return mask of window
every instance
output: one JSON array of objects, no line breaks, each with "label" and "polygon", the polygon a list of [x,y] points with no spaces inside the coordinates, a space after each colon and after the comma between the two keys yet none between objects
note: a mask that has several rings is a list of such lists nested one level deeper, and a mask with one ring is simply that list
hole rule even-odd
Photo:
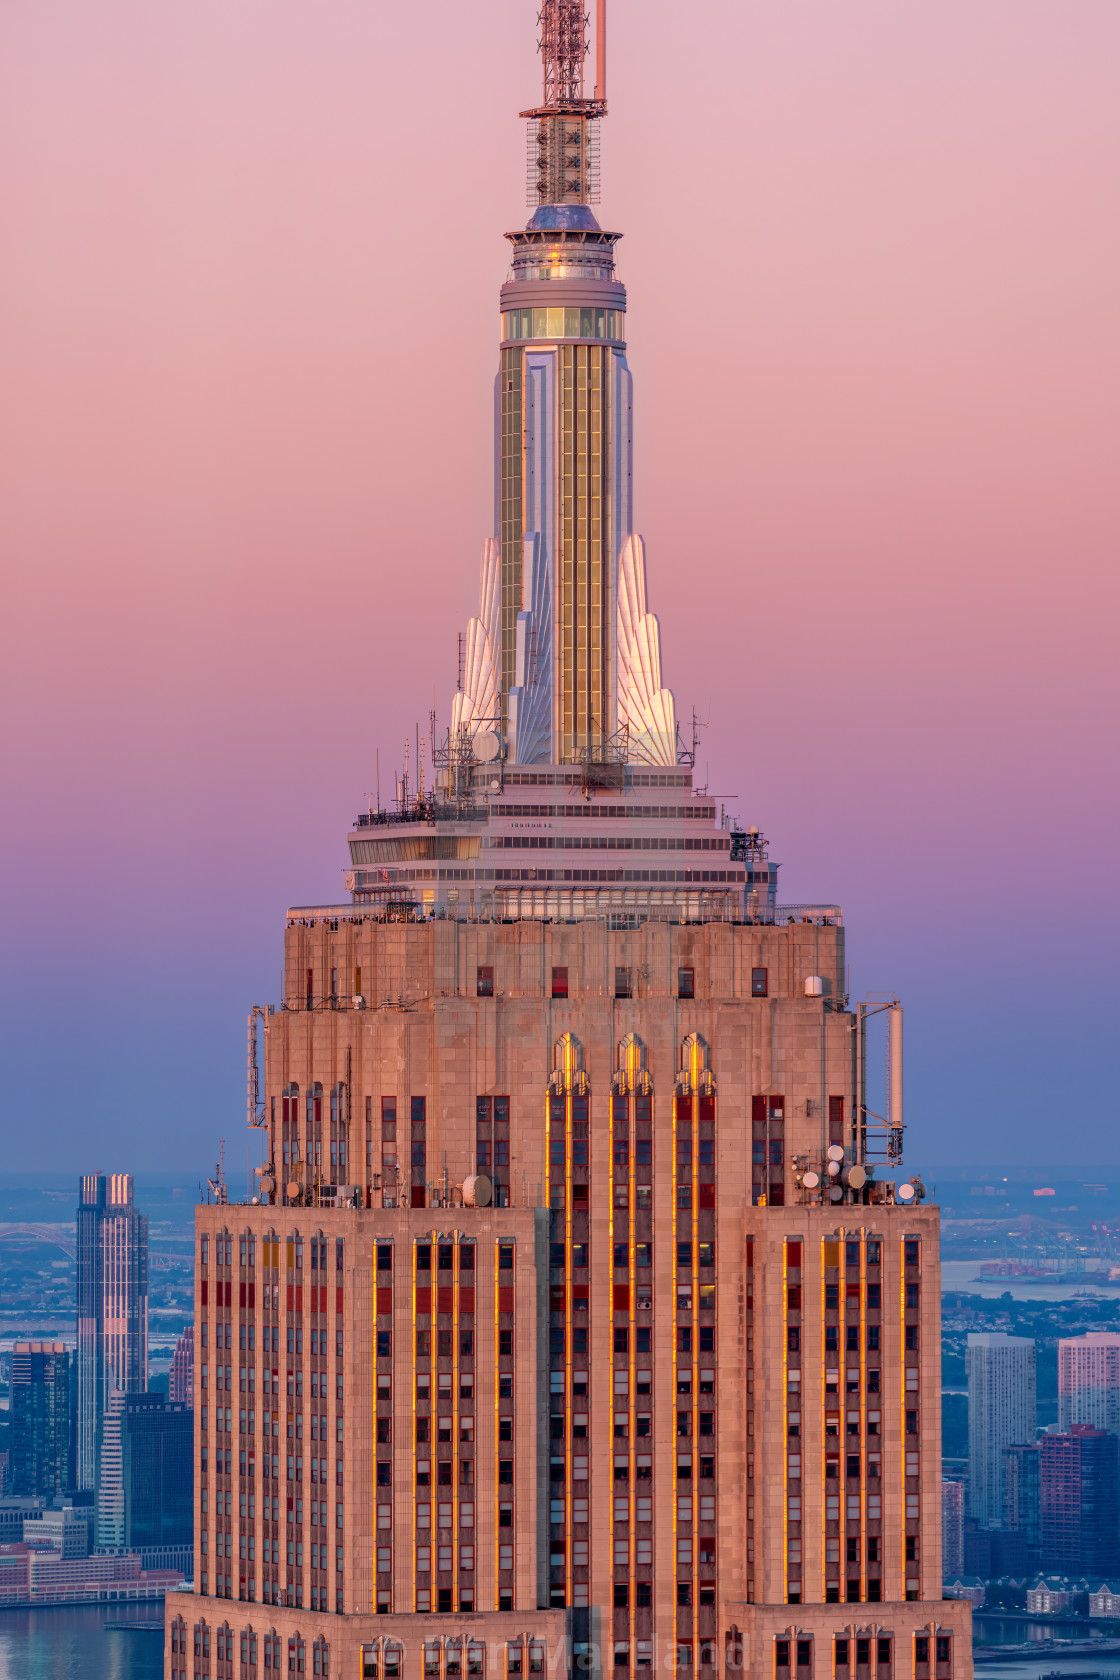
[{"label": "window", "polygon": [[678,997],[682,999],[691,999],[695,996],[694,985],[694,969],[690,967],[679,967],[678,972]]},{"label": "window", "polygon": [[494,994],[494,971],[492,966],[477,966],[476,993],[478,997],[492,998]]},{"label": "window", "polygon": [[615,977],[614,994],[617,999],[629,999],[632,995],[632,972],[629,967],[617,966],[615,970]]},{"label": "window", "polygon": [[752,968],[751,981],[751,997],[766,997],[768,993],[768,968]]},{"label": "window", "polygon": [[569,994],[568,979],[568,968],[564,966],[553,966],[551,973],[551,994],[553,998],[567,998]]}]

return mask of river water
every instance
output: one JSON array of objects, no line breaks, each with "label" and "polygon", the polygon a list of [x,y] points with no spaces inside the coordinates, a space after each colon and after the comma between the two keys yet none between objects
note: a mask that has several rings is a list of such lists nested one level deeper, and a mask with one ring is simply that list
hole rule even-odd
[{"label": "river water", "polygon": [[[28,1611],[0,1610],[0,1680],[161,1680],[163,1669],[163,1605],[95,1607],[62,1607]],[[148,1622],[155,1631],[119,1631],[106,1628],[106,1622]]]}]

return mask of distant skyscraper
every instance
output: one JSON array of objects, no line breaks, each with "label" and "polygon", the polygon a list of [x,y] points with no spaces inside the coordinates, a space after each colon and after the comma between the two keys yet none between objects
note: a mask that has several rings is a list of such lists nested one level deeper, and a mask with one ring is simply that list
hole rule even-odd
[{"label": "distant skyscraper", "polygon": [[942,1559],[943,1579],[948,1581],[963,1573],[964,1561],[964,1482],[955,1480],[942,1482]]},{"label": "distant skyscraper", "polygon": [[1040,1479],[1041,1447],[1038,1441],[1004,1448],[1004,1526],[1007,1530],[1021,1532],[1030,1553],[1036,1562],[1040,1536]]},{"label": "distant skyscraper", "polygon": [[193,1412],[186,1404],[166,1401],[157,1392],[126,1397],[122,1428],[122,1478],[124,1493],[125,1544],[131,1548],[189,1547],[193,1541],[192,1490]]},{"label": "distant skyscraper", "polygon": [[1065,1432],[1078,1422],[1120,1435],[1120,1334],[1092,1332],[1079,1337],[1058,1340],[1059,1427]]},{"label": "distant skyscraper", "polygon": [[13,1494],[53,1496],[71,1486],[70,1439],[70,1355],[63,1342],[16,1342],[12,1352],[10,1400],[10,1437],[12,1488]]},{"label": "distant skyscraper", "polygon": [[96,1544],[99,1549],[121,1548],[125,1545],[125,1509],[123,1475],[123,1418],[126,1396],[120,1389],[114,1389],[102,1414],[96,1520]]},{"label": "distant skyscraper", "polygon": [[177,1343],[171,1366],[169,1380],[169,1398],[170,1402],[193,1406],[193,1396],[194,1334],[193,1325],[188,1325],[181,1334]]},{"label": "distant skyscraper", "polygon": [[1031,1339],[1011,1337],[1001,1333],[973,1333],[968,1336],[967,1353],[969,1404],[969,1515],[983,1527],[997,1525],[1003,1518],[1003,1454],[1005,1447],[1032,1442],[1036,1432],[1035,1342]]},{"label": "distant skyscraper", "polygon": [[98,1488],[102,1422],[112,1392],[137,1393],[147,1389],[148,1325],[148,1220],[134,1209],[132,1176],[93,1174],[81,1178],[77,1223],[78,1249],[77,1284],[77,1486],[89,1489]]},{"label": "distant skyscraper", "polygon": [[1090,1575],[1094,1587],[1120,1570],[1120,1540],[1118,1536],[1117,1509],[1120,1502],[1120,1441],[1115,1435],[1078,1423],[1066,1434],[1044,1434],[1041,1438],[1041,1560],[1044,1570],[1073,1576]]}]

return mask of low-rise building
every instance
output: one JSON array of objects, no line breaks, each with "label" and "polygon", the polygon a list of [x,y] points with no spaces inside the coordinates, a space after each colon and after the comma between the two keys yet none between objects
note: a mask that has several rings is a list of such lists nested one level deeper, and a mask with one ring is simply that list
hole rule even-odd
[{"label": "low-rise building", "polygon": [[139,1553],[97,1554],[82,1558],[64,1558],[58,1549],[22,1543],[0,1547],[0,1605],[10,1608],[56,1603],[94,1603],[159,1599],[179,1586],[183,1575],[176,1569],[143,1571]]},{"label": "low-rise building", "polygon": [[985,1583],[973,1575],[958,1575],[954,1580],[945,1582],[943,1586],[943,1597],[968,1600],[976,1610],[984,1606],[986,1594]]},{"label": "low-rise building", "polygon": [[22,1538],[29,1545],[39,1549],[46,1546],[56,1549],[64,1560],[83,1559],[89,1554],[91,1508],[70,1506],[57,1509],[48,1509],[35,1517],[24,1520]]},{"label": "low-rise building", "polygon": [[1072,1597],[1066,1582],[1055,1579],[1050,1580],[1040,1578],[1028,1591],[1026,1597],[1026,1608],[1029,1613],[1042,1614],[1053,1614],[1068,1610]]},{"label": "low-rise building", "polygon": [[1089,1612],[1091,1617],[1120,1618],[1120,1585],[1104,1582],[1089,1597]]}]

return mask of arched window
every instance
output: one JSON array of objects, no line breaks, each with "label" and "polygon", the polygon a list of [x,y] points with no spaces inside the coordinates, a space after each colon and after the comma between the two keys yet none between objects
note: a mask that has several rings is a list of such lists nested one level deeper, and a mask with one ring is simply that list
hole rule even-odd
[{"label": "arched window", "polygon": [[[618,1043],[611,1099],[611,1131],[612,1201],[617,1215],[625,1213],[634,1203],[635,1211],[649,1211],[652,1206],[653,1141],[652,1136],[652,1084],[646,1068],[646,1046],[637,1034],[630,1033]],[[641,1305],[649,1306],[649,1285],[644,1282],[641,1286]]]},{"label": "arched window", "polygon": [[317,1178],[321,1171],[322,1157],[322,1123],[323,1095],[321,1083],[316,1082],[308,1087],[306,1098],[305,1156],[309,1174],[312,1179]]},{"label": "arched window", "polygon": [[[299,1117],[299,1086],[291,1082],[284,1089],[281,1099],[281,1137],[282,1161],[285,1168],[300,1157],[299,1140],[300,1136]],[[289,1174],[285,1172],[283,1177],[287,1178]]]},{"label": "arched window", "polygon": [[347,1181],[348,1093],[344,1081],[332,1086],[330,1102],[331,1111],[330,1126],[330,1182],[335,1185]]}]

